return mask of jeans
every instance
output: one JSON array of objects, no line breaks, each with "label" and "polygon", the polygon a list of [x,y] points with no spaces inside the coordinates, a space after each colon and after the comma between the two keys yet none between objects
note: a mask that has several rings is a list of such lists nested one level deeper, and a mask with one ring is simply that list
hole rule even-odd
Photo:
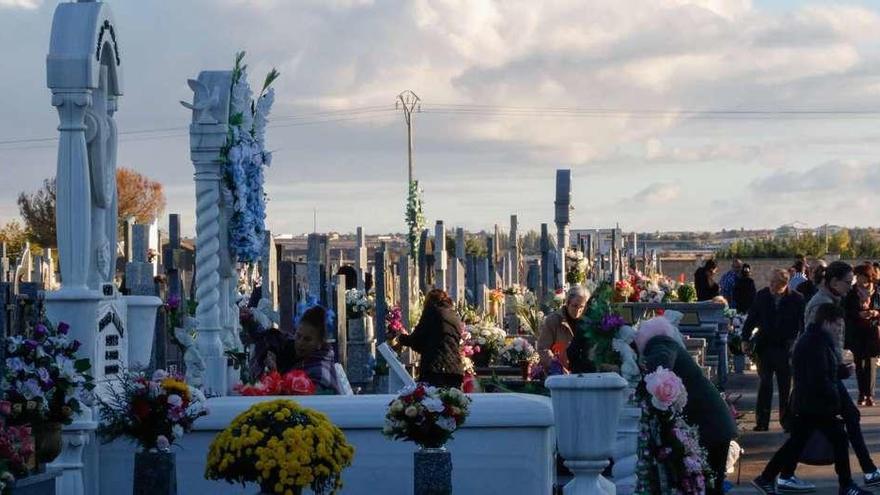
[{"label": "jeans", "polygon": [[873,398],[876,384],[876,362],[874,357],[854,357],[854,362],[856,369],[856,374],[860,398],[867,397]]},{"label": "jeans", "polygon": [[759,351],[757,363],[759,379],[759,386],[756,410],[756,422],[758,426],[769,427],[773,395],[773,379],[775,374],[778,387],[780,422],[783,420],[788,403],[791,386],[790,352],[788,347],[776,345]]},{"label": "jeans", "polygon": [[847,436],[841,420],[831,416],[799,415],[791,418],[791,435],[779,450],[773,456],[760,476],[768,480],[774,480],[783,470],[787,466],[795,464],[811,435],[817,430],[823,433],[830,441],[834,449],[834,463],[840,487],[847,487],[852,483],[852,479],[849,462]]}]

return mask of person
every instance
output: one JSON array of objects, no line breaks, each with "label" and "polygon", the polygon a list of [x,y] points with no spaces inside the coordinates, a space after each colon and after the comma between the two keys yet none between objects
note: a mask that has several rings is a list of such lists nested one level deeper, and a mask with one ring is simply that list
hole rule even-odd
[{"label": "person", "polygon": [[790,278],[789,283],[789,290],[796,291],[799,285],[807,281],[808,279],[806,275],[806,266],[805,262],[801,259],[797,259],[792,266],[793,272]]},{"label": "person", "polygon": [[799,292],[804,296],[805,303],[808,303],[809,301],[816,293],[823,280],[827,266],[827,263],[823,260],[818,260],[812,268],[810,279],[800,284],[796,289]]},{"label": "person", "polygon": [[[755,356],[759,378],[759,385],[756,409],[756,424],[754,431],[768,431],[772,407],[773,389],[773,379],[775,374],[778,389],[779,421],[783,423],[788,403],[791,384],[791,372],[789,362],[794,342],[804,329],[804,305],[802,295],[790,289],[788,274],[785,270],[775,269],[772,274],[769,286],[758,292],[742,328],[743,352]],[[761,329],[753,335],[755,328]]]},{"label": "person", "polygon": [[731,267],[721,278],[719,283],[720,293],[726,300],[730,301],[730,307],[736,309],[736,301],[734,295],[734,290],[736,282],[740,277],[744,264],[740,259],[736,258],[731,261]]},{"label": "person", "polygon": [[564,305],[558,310],[546,316],[542,323],[537,341],[537,350],[544,368],[549,369],[553,363],[554,357],[566,361],[564,352],[556,353],[553,348],[566,350],[574,337],[574,330],[584,313],[590,295],[582,286],[573,286],[567,291]]},{"label": "person", "polygon": [[756,296],[756,288],[754,280],[751,276],[751,266],[745,262],[741,268],[740,275],[736,280],[734,285],[731,304],[731,308],[736,309],[738,313],[747,314],[752,306],[754,300]]},{"label": "person", "polygon": [[814,432],[819,431],[832,443],[834,453],[834,463],[841,495],[867,495],[871,493],[857,486],[853,481],[850,468],[847,439],[843,424],[837,417],[842,411],[839,370],[841,363],[835,348],[836,332],[842,332],[845,324],[843,309],[832,303],[825,303],[816,308],[813,321],[796,344],[792,356],[794,375],[794,390],[792,400],[791,435],[770,460],[762,472],[752,483],[762,493],[768,495],[777,493],[776,479],[786,465],[796,461]]},{"label": "person", "polygon": [[[836,306],[843,312],[843,299],[851,290],[854,280],[853,266],[841,261],[835,261],[827,266],[823,280],[816,293],[806,305],[805,314],[805,322],[807,326],[816,322],[819,308],[826,303]],[[869,486],[880,486],[880,473],[869,452],[862,433],[860,424],[861,414],[842,382],[840,382],[841,414],[845,424],[846,432],[864,475],[865,484]],[[845,325],[832,327],[834,342],[834,348],[838,362],[843,363],[843,350],[845,338]],[[797,463],[797,459],[793,459],[783,469],[780,480],[789,479],[802,490],[810,484],[801,482],[794,475]],[[843,380],[851,375],[850,367],[841,365],[840,376]]]},{"label": "person", "polygon": [[460,350],[461,330],[462,324],[451,300],[445,291],[433,288],[426,296],[420,320],[411,334],[403,334],[397,338],[399,343],[409,347],[420,354],[419,381],[438,387],[448,387],[461,388],[464,376],[463,365]]},{"label": "person", "polygon": [[697,269],[694,274],[694,283],[697,294],[697,301],[709,301],[719,295],[720,289],[718,283],[714,281],[714,276],[717,272],[717,261],[710,259],[705,262],[703,266]]},{"label": "person", "polygon": [[873,399],[876,379],[876,371],[875,358],[880,355],[880,335],[878,335],[878,320],[880,313],[872,304],[872,300],[875,290],[873,281],[874,277],[872,265],[860,265],[854,268],[856,283],[844,300],[844,308],[846,313],[845,348],[851,351],[853,355],[859,392],[858,405],[871,407],[875,404]]},{"label": "person", "polygon": [[715,483],[707,488],[705,493],[709,495],[722,495],[730,442],[737,436],[735,423],[727,405],[718,390],[706,376],[682,343],[681,335],[669,320],[663,317],[656,317],[642,323],[634,339],[637,349],[645,366],[646,373],[651,373],[661,366],[672,371],[683,381],[687,394],[687,402],[684,408],[684,414],[690,425],[698,428],[700,444],[707,452],[709,464],[715,475]]}]

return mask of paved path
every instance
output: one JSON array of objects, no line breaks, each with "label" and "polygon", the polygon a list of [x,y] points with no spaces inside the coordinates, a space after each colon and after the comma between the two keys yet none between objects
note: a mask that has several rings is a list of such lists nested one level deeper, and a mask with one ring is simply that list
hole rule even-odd
[{"label": "paved path", "polygon": [[[751,480],[759,474],[769,459],[787,437],[778,423],[777,397],[774,395],[774,409],[769,432],[756,433],[750,430],[754,427],[754,406],[756,401],[757,383],[757,376],[753,371],[742,375],[731,375],[727,388],[729,392],[744,395],[739,402],[740,409],[747,412],[743,426],[745,431],[741,435],[739,442],[746,451],[742,462],[741,483],[736,487],[737,476],[735,472],[729,479],[736,485],[732,494],[753,494],[758,492],[750,484]],[[833,466],[813,466],[799,465],[797,472],[798,476],[816,484],[818,489],[815,493],[831,495],[837,494],[837,484]],[[860,408],[862,415],[862,428],[868,448],[874,455],[875,463],[880,463],[880,405],[869,408]],[[854,478],[861,484],[863,474],[850,448],[851,459],[850,463]],[[852,395],[855,396],[856,384],[852,378],[847,383]],[[874,491],[880,495],[880,488]]]}]

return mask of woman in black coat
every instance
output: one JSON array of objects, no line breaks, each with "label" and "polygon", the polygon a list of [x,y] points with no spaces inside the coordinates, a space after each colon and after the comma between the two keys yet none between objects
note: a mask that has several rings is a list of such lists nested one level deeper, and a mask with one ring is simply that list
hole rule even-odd
[{"label": "woman in black coat", "polygon": [[844,299],[844,308],[846,316],[845,347],[852,351],[854,360],[859,391],[859,405],[868,406],[874,406],[874,394],[876,378],[876,371],[875,358],[880,355],[880,333],[878,333],[878,320],[880,313],[872,303],[874,292],[872,268],[864,265],[855,266],[856,283]]},{"label": "woman in black coat", "polygon": [[461,322],[451,300],[444,290],[434,289],[427,294],[422,314],[419,322],[411,334],[399,336],[399,343],[409,347],[420,354],[419,381],[438,387],[450,387],[461,388],[463,379],[463,367],[460,352]]},{"label": "woman in black coat", "polygon": [[717,272],[717,261],[710,259],[705,262],[703,266],[697,269],[694,274],[694,283],[697,294],[697,301],[710,301],[721,293],[719,285],[713,278]]}]

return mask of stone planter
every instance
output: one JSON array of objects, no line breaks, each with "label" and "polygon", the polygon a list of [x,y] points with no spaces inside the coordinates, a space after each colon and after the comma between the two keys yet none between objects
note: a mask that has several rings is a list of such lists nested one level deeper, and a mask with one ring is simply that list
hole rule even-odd
[{"label": "stone planter", "polygon": [[149,368],[154,340],[156,324],[156,316],[158,308],[162,305],[162,300],[154,296],[125,296],[128,314],[127,323],[128,356],[129,360],[128,367],[137,371]]},{"label": "stone planter", "polygon": [[451,454],[444,447],[432,448],[421,447],[414,455],[414,495],[452,495],[452,465]]},{"label": "stone planter", "polygon": [[133,495],[177,495],[176,463],[175,452],[136,452],[135,457],[133,487]]},{"label": "stone planter", "polygon": [[62,424],[57,422],[50,423],[39,423],[33,426],[33,434],[35,442],[35,459],[38,464],[52,463],[60,454],[62,449]]},{"label": "stone planter", "polygon": [[600,474],[609,465],[609,459],[613,456],[619,421],[625,398],[626,381],[617,373],[592,373],[588,374],[550,376],[544,384],[551,392],[556,428],[557,444],[560,455],[566,460],[564,465],[574,473],[574,479],[565,486],[565,495],[614,494],[614,486]]}]

